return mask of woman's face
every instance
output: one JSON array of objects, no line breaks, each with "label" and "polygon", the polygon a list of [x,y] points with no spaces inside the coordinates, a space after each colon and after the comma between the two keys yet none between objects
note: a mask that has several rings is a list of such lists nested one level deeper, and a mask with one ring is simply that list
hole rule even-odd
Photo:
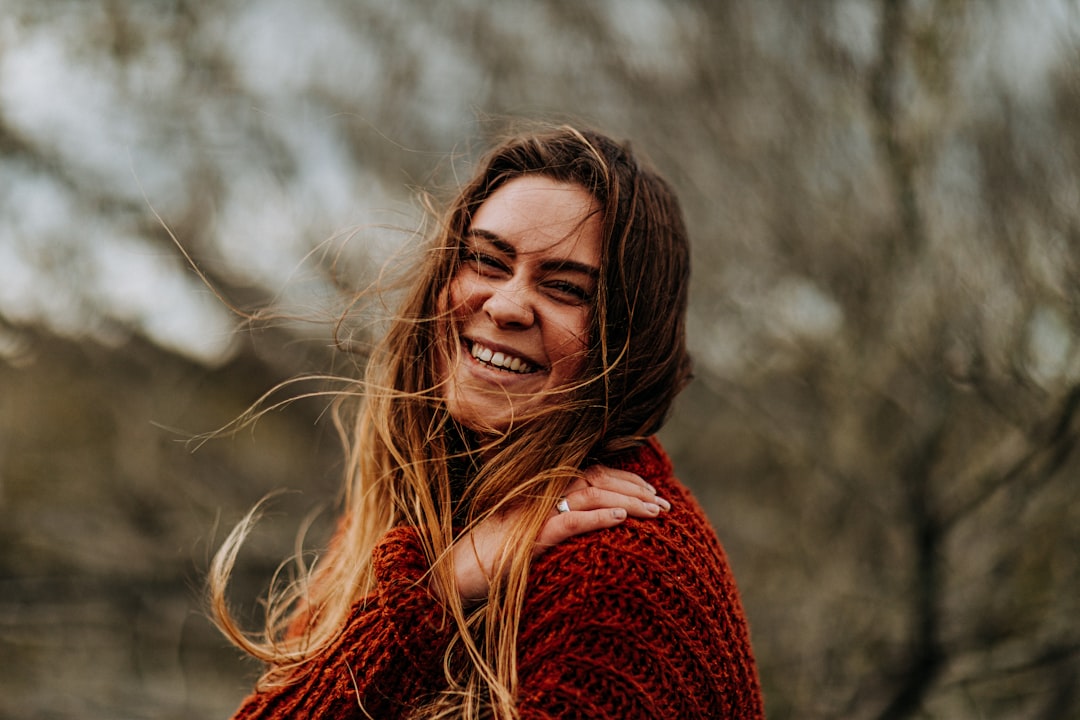
[{"label": "woman's face", "polygon": [[526,175],[507,182],[480,205],[465,236],[460,267],[448,286],[449,310],[461,341],[441,374],[446,381],[444,396],[449,412],[459,423],[476,431],[505,431],[514,419],[560,399],[549,392],[562,388],[581,378],[589,342],[588,329],[596,295],[601,252],[601,221],[598,203],[584,187],[537,175]]}]

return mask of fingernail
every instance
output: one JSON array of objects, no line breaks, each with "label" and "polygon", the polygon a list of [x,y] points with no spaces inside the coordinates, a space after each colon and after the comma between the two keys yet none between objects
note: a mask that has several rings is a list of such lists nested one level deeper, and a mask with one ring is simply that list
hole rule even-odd
[{"label": "fingernail", "polygon": [[624,520],[627,514],[625,509],[621,508],[614,508],[611,510],[611,514],[614,519],[618,521]]},{"label": "fingernail", "polygon": [[656,503],[666,511],[670,511],[671,507],[670,502],[663,498],[657,497],[655,500]]},{"label": "fingernail", "polygon": [[654,486],[648,483],[646,483],[646,487],[652,494],[656,494],[657,490]]},{"label": "fingernail", "polygon": [[659,513],[661,509],[661,506],[657,504],[649,502],[644,503],[644,504],[647,511],[651,514],[655,515]]}]

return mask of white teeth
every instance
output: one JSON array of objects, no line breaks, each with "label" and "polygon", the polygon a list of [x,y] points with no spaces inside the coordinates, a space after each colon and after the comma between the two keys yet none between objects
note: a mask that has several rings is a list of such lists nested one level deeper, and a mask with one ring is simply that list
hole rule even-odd
[{"label": "white teeth", "polygon": [[524,374],[532,372],[535,370],[530,364],[517,357],[510,356],[500,352],[496,352],[477,343],[473,343],[470,352],[473,357],[486,364],[502,369],[517,373]]}]

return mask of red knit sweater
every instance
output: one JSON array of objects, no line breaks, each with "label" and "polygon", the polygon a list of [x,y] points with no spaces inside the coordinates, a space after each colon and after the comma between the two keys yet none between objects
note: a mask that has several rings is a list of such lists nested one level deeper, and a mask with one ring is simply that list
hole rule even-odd
[{"label": "red knit sweater", "polygon": [[[650,520],[629,519],[618,527],[572,538],[534,560],[518,638],[519,713],[523,720],[577,718],[763,718],[763,706],[745,618],[725,555],[703,512],[686,488],[673,477],[670,461],[655,440],[632,453],[617,466],[641,475],[672,503],[672,511]],[[317,665],[295,684],[249,696],[235,716],[237,720],[397,718],[444,687],[442,660],[453,630],[436,599],[418,582],[428,565],[412,529],[402,527],[389,533],[374,552],[378,591],[355,607],[344,632]]]}]

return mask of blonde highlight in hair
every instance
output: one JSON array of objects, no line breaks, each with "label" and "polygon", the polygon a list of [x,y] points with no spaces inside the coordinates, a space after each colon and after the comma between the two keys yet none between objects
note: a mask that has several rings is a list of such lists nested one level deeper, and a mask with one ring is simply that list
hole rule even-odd
[{"label": "blonde highlight in hair", "polygon": [[[443,659],[446,689],[413,713],[415,718],[517,718],[517,638],[532,555],[532,542],[510,543],[497,561],[488,598],[477,606],[470,606],[456,593],[451,547],[479,523],[514,507],[512,538],[535,539],[558,498],[587,465],[607,459],[656,432],[690,374],[684,323],[689,267],[688,243],[680,209],[672,191],[656,173],[640,166],[628,147],[597,133],[564,126],[512,134],[486,155],[434,230],[413,287],[369,361],[364,376],[336,398],[333,416],[346,453],[344,508],[339,529],[326,555],[311,568],[300,567],[297,580],[270,594],[265,630],[256,636],[241,631],[226,603],[226,586],[240,546],[257,517],[257,508],[233,532],[216,555],[209,577],[210,608],[221,630],[238,646],[269,665],[259,687],[288,683],[313,667],[346,625],[352,605],[376,591],[371,556],[380,539],[394,526],[414,526],[430,566],[427,580],[441,598],[456,631]],[[590,344],[584,376],[497,435],[479,436],[457,426],[444,405],[439,367],[448,367],[460,345],[446,305],[446,290],[461,261],[462,243],[474,213],[487,198],[513,178],[535,173],[584,187],[596,200],[602,214],[602,251],[596,305],[590,321]]]}]

